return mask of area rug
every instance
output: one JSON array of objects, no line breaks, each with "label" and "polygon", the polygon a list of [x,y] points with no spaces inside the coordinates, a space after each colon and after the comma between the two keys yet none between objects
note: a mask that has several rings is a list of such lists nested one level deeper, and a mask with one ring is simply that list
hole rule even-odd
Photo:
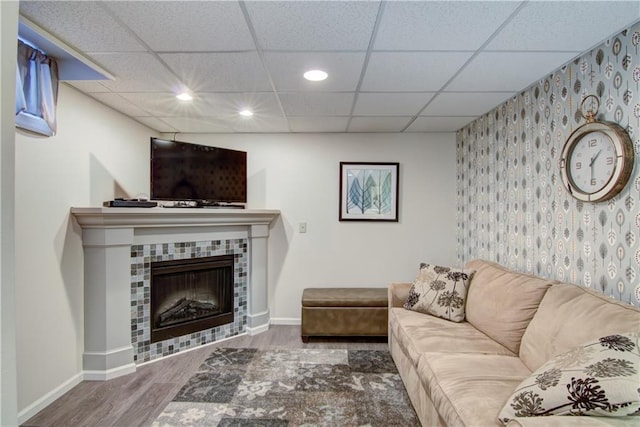
[{"label": "area rug", "polygon": [[420,426],[419,422],[409,400],[400,377],[388,351],[356,350],[296,349],[270,350],[218,348],[205,361],[152,424],[156,427],[181,426],[400,426]]}]

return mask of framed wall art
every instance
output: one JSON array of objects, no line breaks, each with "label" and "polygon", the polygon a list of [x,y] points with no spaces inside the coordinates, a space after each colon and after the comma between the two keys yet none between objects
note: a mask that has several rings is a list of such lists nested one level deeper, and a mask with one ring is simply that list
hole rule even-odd
[{"label": "framed wall art", "polygon": [[340,184],[339,221],[398,221],[399,163],[390,163],[340,162]]}]

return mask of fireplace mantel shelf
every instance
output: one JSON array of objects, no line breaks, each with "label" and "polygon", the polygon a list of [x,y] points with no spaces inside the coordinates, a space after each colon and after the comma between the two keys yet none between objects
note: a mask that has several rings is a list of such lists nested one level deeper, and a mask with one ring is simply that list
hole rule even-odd
[{"label": "fireplace mantel shelf", "polygon": [[105,380],[133,372],[136,368],[131,336],[131,249],[133,245],[174,243],[197,241],[201,239],[247,239],[249,269],[248,273],[246,322],[243,326],[245,332],[251,335],[266,331],[270,322],[268,299],[268,276],[267,265],[268,239],[273,222],[281,213],[277,210],[214,208],[121,208],[99,207],[72,207],[71,212],[82,229],[82,237],[84,252],[84,309],[85,347],[83,355],[84,378],[88,380]]},{"label": "fireplace mantel shelf", "polygon": [[218,226],[244,226],[260,224],[268,225],[280,214],[280,210],[242,209],[204,208],[122,208],[100,207],[75,207],[70,209],[82,228],[109,228],[130,227],[141,228],[145,227]]}]

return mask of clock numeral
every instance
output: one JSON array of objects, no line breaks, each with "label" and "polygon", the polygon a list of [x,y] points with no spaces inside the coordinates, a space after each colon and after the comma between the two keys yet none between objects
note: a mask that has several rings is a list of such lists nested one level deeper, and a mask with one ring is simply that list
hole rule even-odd
[{"label": "clock numeral", "polygon": [[577,162],[576,165],[576,169],[581,169],[582,167],[582,162]]},{"label": "clock numeral", "polygon": [[606,162],[607,165],[611,165],[615,162],[614,161],[613,157],[607,157]]},{"label": "clock numeral", "polygon": [[594,186],[596,185],[596,179],[594,178],[592,179],[591,180],[591,185]]},{"label": "clock numeral", "polygon": [[597,146],[598,142],[598,140],[596,139],[593,139],[589,140],[589,147],[593,147]]}]

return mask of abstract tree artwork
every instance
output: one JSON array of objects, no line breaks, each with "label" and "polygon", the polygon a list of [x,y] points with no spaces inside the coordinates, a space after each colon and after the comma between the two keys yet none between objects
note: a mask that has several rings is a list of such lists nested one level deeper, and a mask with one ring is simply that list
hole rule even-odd
[{"label": "abstract tree artwork", "polygon": [[398,221],[398,191],[399,185],[398,181],[399,163],[380,163],[340,162],[340,221],[361,221],[365,220],[384,221]]}]

